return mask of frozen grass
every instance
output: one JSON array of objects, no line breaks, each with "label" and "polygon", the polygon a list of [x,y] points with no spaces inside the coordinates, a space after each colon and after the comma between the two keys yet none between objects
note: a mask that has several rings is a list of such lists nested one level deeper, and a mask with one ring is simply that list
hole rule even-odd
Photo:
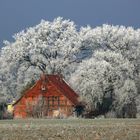
[{"label": "frozen grass", "polygon": [[0,140],[140,140],[140,120],[138,119],[62,119],[64,120],[58,119],[30,119],[26,120],[1,120],[0,123]]}]

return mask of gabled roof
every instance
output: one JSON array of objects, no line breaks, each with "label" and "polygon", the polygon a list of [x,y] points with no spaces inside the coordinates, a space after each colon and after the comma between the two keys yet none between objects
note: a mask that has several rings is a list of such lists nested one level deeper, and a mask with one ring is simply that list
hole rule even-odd
[{"label": "gabled roof", "polygon": [[36,85],[39,81],[39,80],[30,88],[26,90],[28,91],[24,91],[26,92],[22,94],[21,97],[17,98],[17,100],[12,104],[13,106],[19,102],[22,98],[23,97],[31,91]]},{"label": "gabled roof", "polygon": [[76,95],[76,93],[63,79],[58,75],[47,75],[49,81],[50,81],[65,95],[75,106],[78,102],[77,98],[79,97],[77,93]]},{"label": "gabled roof", "polygon": [[43,80],[47,79],[48,82],[52,82],[63,95],[64,93],[64,96],[68,98],[74,105],[77,105],[78,103],[78,97],[79,97],[77,93],[76,95],[76,92],[65,82],[63,78],[60,77],[62,76],[56,75],[41,75],[41,77],[31,88],[26,91],[25,92],[13,105],[17,104],[21,99],[21,98],[29,93],[38,83],[42,83],[42,79]]}]

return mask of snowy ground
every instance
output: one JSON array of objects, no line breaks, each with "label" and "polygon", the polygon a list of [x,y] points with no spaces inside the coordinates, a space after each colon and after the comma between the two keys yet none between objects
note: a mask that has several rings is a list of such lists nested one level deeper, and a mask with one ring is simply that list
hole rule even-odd
[{"label": "snowy ground", "polygon": [[52,140],[140,140],[140,120],[138,119],[92,119],[94,120],[86,119],[66,119],[62,120],[58,119],[40,119],[36,120],[31,119],[27,120],[1,120],[0,123],[0,140]]}]

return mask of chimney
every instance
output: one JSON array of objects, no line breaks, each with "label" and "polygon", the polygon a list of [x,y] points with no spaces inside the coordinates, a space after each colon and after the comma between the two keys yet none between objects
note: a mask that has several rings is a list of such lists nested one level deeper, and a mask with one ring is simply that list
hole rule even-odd
[{"label": "chimney", "polygon": [[47,74],[43,73],[40,75],[41,83],[41,88],[40,86],[42,93],[43,91],[43,93],[47,91]]},{"label": "chimney", "polygon": [[47,74],[43,73],[40,75],[40,77],[41,81],[46,82],[47,80]]}]

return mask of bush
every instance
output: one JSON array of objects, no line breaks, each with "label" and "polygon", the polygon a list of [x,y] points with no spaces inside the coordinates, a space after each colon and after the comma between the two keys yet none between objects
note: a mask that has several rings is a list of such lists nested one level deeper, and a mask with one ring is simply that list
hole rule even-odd
[{"label": "bush", "polygon": [[105,114],[105,118],[117,118],[117,116],[115,112],[114,111],[110,111]]}]

